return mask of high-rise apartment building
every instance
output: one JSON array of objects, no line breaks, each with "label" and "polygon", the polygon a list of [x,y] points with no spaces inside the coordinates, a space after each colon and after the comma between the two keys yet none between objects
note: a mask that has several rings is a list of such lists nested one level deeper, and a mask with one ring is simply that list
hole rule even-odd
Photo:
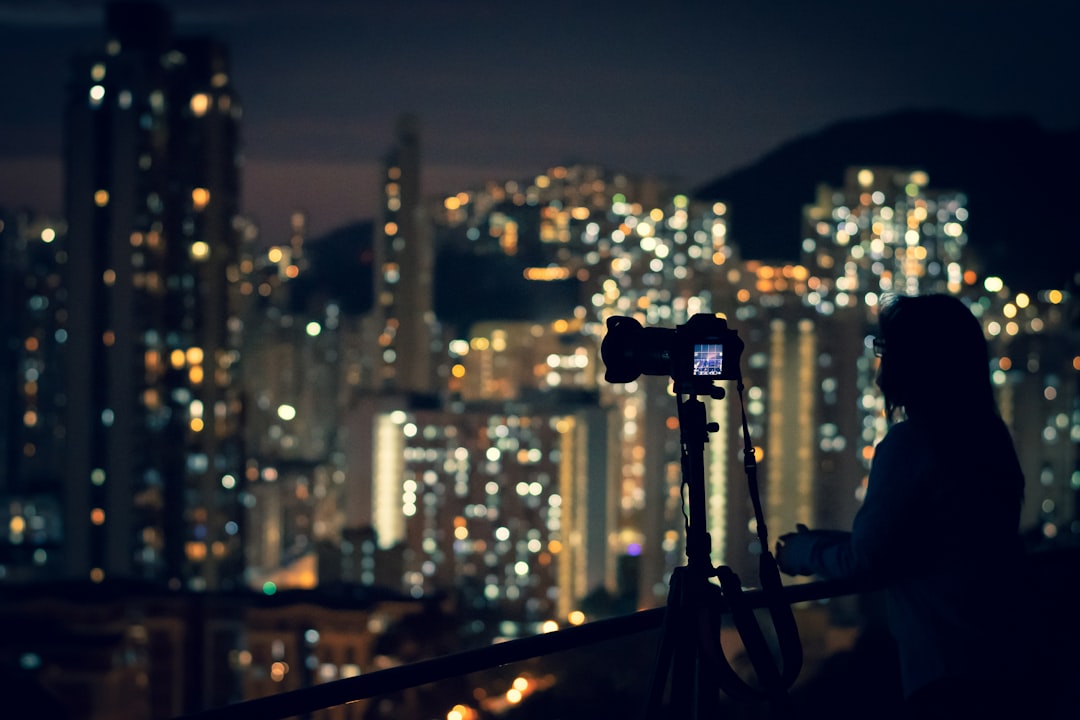
[{"label": "high-rise apartment building", "polygon": [[806,301],[824,311],[834,307],[875,307],[877,299],[886,294],[915,294],[925,292],[947,292],[958,294],[974,285],[978,269],[971,253],[964,251],[967,245],[966,222],[968,217],[967,200],[962,192],[932,188],[928,174],[920,170],[858,167],[848,170],[843,188],[820,187],[817,202],[805,209],[802,249],[804,263],[820,282],[811,288]]},{"label": "high-rise apartment building", "polygon": [[[817,202],[804,209],[802,256],[809,278],[801,303],[815,311],[816,321],[829,332],[818,332],[830,362],[822,376],[821,397],[825,399],[843,396],[856,388],[855,411],[851,410],[851,397],[842,405],[827,401],[823,406],[819,443],[822,457],[842,460],[828,466],[844,468],[844,475],[854,470],[845,460],[858,459],[863,474],[868,470],[874,446],[886,431],[883,403],[874,380],[876,369],[870,346],[870,335],[875,332],[878,306],[892,294],[949,293],[974,301],[983,293],[977,255],[968,247],[966,195],[959,191],[934,187],[925,171],[884,167],[853,167],[847,171],[842,188],[819,187]],[[984,308],[976,303],[972,310],[980,316]],[[845,505],[850,505],[850,494],[844,491]],[[824,517],[834,522],[842,517]]]},{"label": "high-rise apartment building", "polygon": [[300,213],[293,216],[289,243],[250,249],[241,262],[239,290],[244,310],[243,379],[246,399],[243,430],[245,450],[243,499],[249,532],[245,534],[246,581],[249,586],[312,587],[319,578],[312,565],[318,542],[339,543],[344,516],[342,502],[344,476],[337,438],[347,397],[342,338],[348,331],[339,300],[316,293],[311,297],[297,291],[308,278],[309,264],[303,252],[305,219]]},{"label": "high-rise apartment building", "polygon": [[231,319],[226,272],[236,263],[239,186],[239,102],[231,81],[226,50],[212,39],[175,37],[167,11],[157,5],[123,2],[108,6],[105,47],[73,61],[66,108],[66,213],[70,230],[67,286],[70,304],[65,536],[67,574],[76,577],[139,577],[194,589],[229,587],[237,582],[241,567],[241,450],[239,443],[240,398],[235,383],[238,325]]},{"label": "high-rise apartment building", "polygon": [[[376,539],[387,550],[398,549],[402,573],[395,586],[417,598],[453,589],[464,606],[462,612],[534,624],[564,616],[591,591],[615,582],[615,565],[609,537],[613,530],[605,412],[579,398],[561,399],[557,394],[541,402],[454,403],[445,409],[393,410],[374,416],[372,521]],[[360,581],[369,585],[378,578],[376,564],[360,564]]]},{"label": "high-rise apartment building", "polygon": [[65,381],[65,348],[68,337],[67,298],[62,276],[67,257],[64,223],[25,211],[0,214],[0,338],[6,347],[0,359],[0,527],[0,579],[18,582],[34,578],[57,577],[62,571],[64,461],[67,437],[64,419],[67,400]]},{"label": "high-rise apartment building", "polygon": [[1011,428],[1026,480],[1025,501],[1022,510],[1022,526],[1048,542],[1056,542],[1080,535],[1080,520],[1077,513],[1080,490],[1080,353],[1076,325],[1076,297],[1060,289],[1048,289],[1036,294],[1012,293],[1001,287],[984,316],[984,324],[994,352],[991,362],[992,378],[997,389],[1001,414]]},{"label": "high-rise apartment building", "polygon": [[433,233],[421,192],[420,131],[417,118],[403,115],[396,128],[394,145],[384,160],[381,179],[382,199],[374,232],[374,309],[369,324],[374,341],[371,345],[371,387],[381,391],[421,394],[430,394],[437,389],[434,356],[437,351],[438,332],[433,304],[434,258]]}]

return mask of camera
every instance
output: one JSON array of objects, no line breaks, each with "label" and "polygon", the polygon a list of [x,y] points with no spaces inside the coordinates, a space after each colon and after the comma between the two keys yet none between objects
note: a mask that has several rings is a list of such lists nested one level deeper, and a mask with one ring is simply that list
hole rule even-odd
[{"label": "camera", "polygon": [[686,323],[675,328],[645,328],[635,318],[624,316],[612,316],[607,319],[607,333],[601,345],[601,355],[606,367],[605,380],[610,383],[628,383],[642,375],[667,375],[677,382],[684,382],[741,379],[740,358],[744,345],[737,332],[729,328],[725,319],[719,315],[700,313],[692,316]]}]

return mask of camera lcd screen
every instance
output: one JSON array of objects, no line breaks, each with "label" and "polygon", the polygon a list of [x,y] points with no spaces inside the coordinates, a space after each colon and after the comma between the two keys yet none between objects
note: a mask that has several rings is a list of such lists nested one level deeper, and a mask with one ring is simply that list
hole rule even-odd
[{"label": "camera lcd screen", "polygon": [[693,375],[706,377],[723,375],[723,344],[716,343],[694,344]]}]

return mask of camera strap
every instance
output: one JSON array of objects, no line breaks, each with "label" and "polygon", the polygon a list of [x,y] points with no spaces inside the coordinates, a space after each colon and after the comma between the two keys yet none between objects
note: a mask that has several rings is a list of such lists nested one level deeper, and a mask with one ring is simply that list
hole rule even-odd
[{"label": "camera strap", "polygon": [[744,465],[756,521],[757,533],[761,549],[759,557],[759,577],[767,602],[766,607],[773,626],[780,653],[779,668],[754,610],[745,599],[741,581],[731,567],[719,566],[714,571],[751,664],[759,682],[758,686],[752,685],[740,677],[730,665],[721,646],[715,656],[721,689],[735,699],[767,698],[774,701],[786,700],[788,690],[798,678],[803,662],[803,653],[798,629],[791,606],[785,599],[779,569],[769,549],[767,530],[758,489],[756,456],[752,444],[743,399],[743,384],[740,377],[737,386],[742,420]]}]

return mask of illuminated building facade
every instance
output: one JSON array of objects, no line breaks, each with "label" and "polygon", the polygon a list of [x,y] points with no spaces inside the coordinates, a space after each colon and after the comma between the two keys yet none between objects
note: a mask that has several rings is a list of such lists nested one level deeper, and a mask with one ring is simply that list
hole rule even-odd
[{"label": "illuminated building facade", "polygon": [[996,287],[990,309],[984,317],[984,326],[992,339],[992,377],[997,388],[1001,412],[1012,430],[1026,480],[1025,501],[1022,511],[1022,526],[1047,542],[1066,540],[1080,533],[1078,502],[1080,487],[1080,344],[1076,327],[1076,295],[1057,289],[1047,290],[1034,294],[1008,292],[1007,287]]},{"label": "illuminated building facade", "polygon": [[[344,479],[340,461],[336,462],[338,424],[342,415],[338,401],[341,377],[338,372],[336,306],[331,302],[326,315],[318,320],[305,319],[303,315],[268,313],[261,328],[254,328],[244,355],[252,362],[244,371],[251,390],[246,428],[247,449],[244,500],[249,531],[246,544],[248,582],[261,587],[267,575],[315,553],[317,542],[340,537],[342,488]],[[315,585],[313,579],[296,584],[307,588]]]},{"label": "illuminated building facade", "polygon": [[239,104],[230,80],[226,50],[210,39],[173,37],[168,12],[153,4],[121,3],[108,7],[105,50],[74,60],[66,107],[66,212],[70,230],[68,274],[70,321],[67,355],[80,361],[69,364],[66,544],[67,574],[76,577],[140,577],[196,589],[228,588],[238,582],[242,567],[239,422],[241,411],[236,375],[239,327],[229,306],[228,274],[237,261],[238,146]]},{"label": "illuminated building facade", "polygon": [[242,503],[246,512],[245,579],[252,588],[313,588],[318,579],[316,557],[319,542],[337,542],[341,536],[344,472],[337,439],[347,395],[340,348],[346,325],[339,301],[319,294],[306,295],[297,291],[298,283],[305,280],[311,266],[304,250],[306,218],[298,212],[292,218],[288,242],[263,248],[247,247],[240,265],[239,303],[243,308],[243,385],[246,390]]},{"label": "illuminated building facade", "polygon": [[64,459],[66,447],[65,345],[68,338],[68,314],[63,272],[67,258],[64,223],[27,212],[0,213],[0,335],[6,348],[0,359],[0,464],[0,578],[15,581],[62,575]]},{"label": "illuminated building facade", "polygon": [[829,307],[874,307],[879,296],[890,293],[910,295],[928,292],[960,293],[973,285],[978,272],[971,253],[966,253],[968,213],[964,193],[931,188],[929,176],[924,171],[866,167],[849,169],[843,188],[820,187],[817,203],[804,211],[803,262],[818,281],[808,292],[806,302],[828,312]]},{"label": "illuminated building facade", "polygon": [[[615,580],[614,557],[609,546],[613,517],[609,490],[606,412],[581,398],[561,399],[558,394],[541,402],[455,403],[445,409],[394,410],[376,415],[373,454],[373,530],[379,544],[386,550],[397,548],[404,558],[399,588],[417,598],[454,587],[467,614],[498,608],[494,615],[507,621],[537,624],[556,617],[565,617],[588,592]],[[368,585],[376,580],[375,565],[363,566],[359,580]]]},{"label": "illuminated building facade", "polygon": [[552,323],[492,321],[476,323],[470,330],[468,340],[460,338],[449,343],[448,350],[453,364],[451,368],[450,392],[466,401],[515,400],[562,388],[577,391],[596,392],[602,374],[598,349],[593,338],[583,333],[583,322],[572,319]]}]

